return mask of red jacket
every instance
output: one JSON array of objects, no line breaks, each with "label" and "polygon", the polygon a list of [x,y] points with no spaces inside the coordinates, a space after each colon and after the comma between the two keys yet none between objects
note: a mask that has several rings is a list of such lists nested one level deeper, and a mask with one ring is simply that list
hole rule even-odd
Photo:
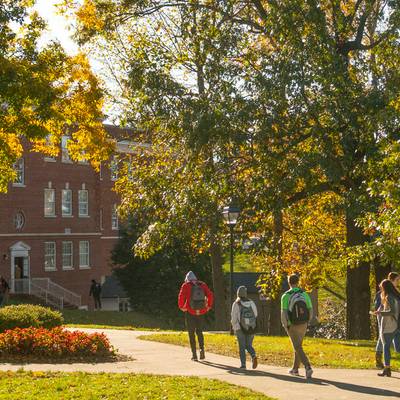
[{"label": "red jacket", "polygon": [[195,310],[190,307],[191,288],[194,285],[190,282],[186,282],[182,284],[178,297],[178,306],[182,311],[187,312],[193,315],[202,315],[208,312],[212,308],[214,300],[214,296],[212,292],[204,282],[200,281],[194,281],[198,284],[200,284],[204,291],[206,296],[206,306],[199,310]]}]

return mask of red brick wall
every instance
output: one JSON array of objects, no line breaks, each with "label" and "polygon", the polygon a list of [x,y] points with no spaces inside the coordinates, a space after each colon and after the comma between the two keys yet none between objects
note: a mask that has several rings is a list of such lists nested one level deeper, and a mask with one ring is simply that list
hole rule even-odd
[{"label": "red brick wall", "polygon": [[[24,156],[25,166],[25,187],[15,187],[10,184],[8,194],[0,194],[0,274],[10,280],[11,268],[11,261],[8,249],[17,242],[21,241],[30,246],[30,277],[48,277],[58,284],[82,296],[82,304],[88,304],[88,295],[91,278],[98,280],[111,273],[110,253],[117,240],[118,231],[111,229],[111,210],[114,203],[118,203],[118,195],[112,190],[113,184],[110,178],[110,172],[106,166],[102,168],[102,177],[89,165],[74,163],[61,163],[61,156],[54,162],[46,162],[41,154],[26,151]],[[56,196],[56,217],[44,217],[44,189],[48,187],[50,180]],[[56,242],[56,271],[44,271],[44,244],[47,240]],[[74,270],[62,270],[61,260],[62,254],[62,241],[73,241]],[[67,182],[72,192],[72,217],[62,217],[61,208],[61,190],[65,188]],[[89,217],[83,218],[78,216],[78,192],[82,187],[83,182],[89,194]],[[79,268],[79,240],[88,240],[90,244],[90,269],[85,270]],[[18,231],[14,228],[13,218],[18,211],[22,211],[25,217],[25,224],[22,230]],[[100,209],[103,209],[103,229],[100,228]],[[8,255],[8,259],[4,261],[4,255]],[[66,233],[66,229],[70,229],[70,234]]]}]

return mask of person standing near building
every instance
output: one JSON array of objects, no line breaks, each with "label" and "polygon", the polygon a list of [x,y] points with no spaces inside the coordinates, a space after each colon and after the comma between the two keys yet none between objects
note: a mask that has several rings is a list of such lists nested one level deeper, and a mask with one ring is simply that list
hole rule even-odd
[{"label": "person standing near building", "polygon": [[89,296],[93,296],[94,302],[94,308],[95,310],[100,309],[102,308],[101,301],[101,284],[96,282],[95,278],[94,280],[93,278],[90,288]]},{"label": "person standing near building", "polygon": [[10,288],[7,282],[3,276],[0,276],[0,307],[6,304],[8,300],[8,296],[9,294]]},{"label": "person standing near building", "polygon": [[185,313],[185,321],[188,332],[192,355],[192,360],[197,362],[196,337],[196,334],[200,351],[200,360],[205,359],[203,327],[204,323],[204,315],[212,308],[214,300],[214,296],[212,292],[205,283],[199,280],[191,270],[186,275],[185,280],[180,289],[178,297],[178,308]]},{"label": "person standing near building", "polygon": [[294,351],[294,357],[293,366],[289,373],[295,376],[299,376],[299,368],[301,363],[305,366],[306,378],[311,379],[313,372],[309,360],[304,351],[302,346],[304,337],[306,333],[308,325],[312,318],[312,303],[309,295],[299,287],[299,277],[294,274],[288,277],[288,281],[290,289],[284,293],[281,299],[281,321],[292,343]]},{"label": "person standing near building", "polygon": [[256,353],[252,345],[254,339],[254,335],[257,325],[257,318],[258,312],[255,303],[247,297],[247,288],[244,286],[240,286],[237,291],[237,298],[232,305],[231,318],[231,322],[239,347],[239,352],[241,364],[240,368],[246,369],[246,349],[252,358],[252,368],[255,369],[258,364]]}]

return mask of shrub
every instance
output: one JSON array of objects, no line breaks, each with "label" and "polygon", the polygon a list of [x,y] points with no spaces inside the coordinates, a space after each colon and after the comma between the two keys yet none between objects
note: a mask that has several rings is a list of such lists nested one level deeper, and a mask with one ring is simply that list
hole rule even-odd
[{"label": "shrub", "polygon": [[96,333],[90,334],[79,331],[70,331],[59,327],[51,329],[39,328],[16,328],[0,334],[0,354],[2,357],[7,356],[28,356],[52,358],[79,357],[91,357],[111,355],[114,353],[109,341],[105,335]]},{"label": "shrub", "polygon": [[329,299],[321,303],[320,308],[320,324],[316,327],[311,328],[310,331],[311,336],[318,338],[335,339],[346,339],[346,307],[344,304],[333,301]]},{"label": "shrub", "polygon": [[54,311],[49,308],[30,304],[23,304],[21,305],[12,305],[0,309],[0,332],[3,332],[9,329],[35,327],[52,328],[63,325],[64,321],[61,312]]}]

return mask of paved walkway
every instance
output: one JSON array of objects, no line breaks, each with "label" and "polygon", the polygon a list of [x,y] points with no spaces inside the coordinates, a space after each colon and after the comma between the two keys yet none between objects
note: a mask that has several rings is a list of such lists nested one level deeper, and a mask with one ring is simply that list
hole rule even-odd
[{"label": "paved walkway", "polygon": [[[304,398],[308,400],[355,400],[400,398],[400,373],[394,373],[392,378],[381,378],[377,376],[375,370],[354,370],[314,369],[314,378],[310,381],[300,378],[288,376],[286,368],[261,365],[255,370],[243,371],[235,367],[239,365],[239,359],[208,353],[204,362],[190,362],[190,352],[188,348],[140,340],[136,337],[152,332],[146,332],[115,330],[99,330],[105,333],[121,354],[129,355],[136,360],[131,361],[111,363],[89,364],[80,363],[62,364],[0,364],[0,370],[16,370],[22,367],[27,370],[45,370],[70,372],[74,371],[97,372],[142,373],[195,376],[217,379],[238,385],[244,386],[281,400],[290,400]],[[97,331],[92,329],[81,329],[90,332]]]}]

